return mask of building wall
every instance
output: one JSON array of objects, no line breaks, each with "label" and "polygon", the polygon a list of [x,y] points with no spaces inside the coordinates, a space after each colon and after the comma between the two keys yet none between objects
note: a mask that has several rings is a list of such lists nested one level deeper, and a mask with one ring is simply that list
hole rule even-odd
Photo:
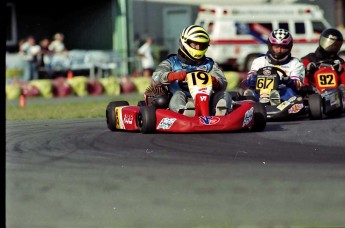
[{"label": "building wall", "polygon": [[[50,39],[57,32],[62,32],[65,36],[65,44],[68,49],[112,49],[112,35],[114,28],[114,22],[112,14],[112,1],[106,0],[99,0],[92,3],[88,1],[76,6],[69,1],[65,0],[60,0],[57,2],[51,2],[47,1],[43,6],[41,2],[14,0],[8,0],[15,5],[17,19],[18,41],[25,38],[30,35],[35,36],[37,42],[46,37]],[[7,47],[8,50],[14,51],[18,49],[18,45],[11,47]]]},{"label": "building wall", "polygon": [[[114,13],[115,9],[114,3],[117,0],[100,0],[91,2],[87,1],[76,6],[71,4],[69,0],[60,0],[57,2],[47,2],[43,5],[34,1],[8,0],[8,2],[12,2],[16,5],[18,29],[18,39],[26,38],[29,35],[34,35],[38,41],[45,37],[51,38],[55,32],[61,32],[65,34],[65,42],[68,49],[113,49],[113,33],[116,32]],[[135,49],[144,39],[148,35],[153,36],[157,45],[164,45],[164,9],[171,7],[181,6],[182,4],[158,2],[152,2],[148,0],[128,0],[132,2],[130,12],[133,13],[128,25],[133,27],[131,29],[134,37],[130,39],[131,43],[130,48],[131,53],[135,53]],[[337,26],[335,13],[335,1],[340,1],[344,2],[344,0],[323,1],[321,0],[301,0],[296,2],[318,4],[325,11],[325,15],[328,20],[333,26]],[[197,15],[198,7],[195,3],[192,5],[187,2],[182,6],[191,8],[190,21],[194,21]],[[7,47],[11,49],[15,49],[18,47]],[[170,29],[180,29],[176,27]]]}]

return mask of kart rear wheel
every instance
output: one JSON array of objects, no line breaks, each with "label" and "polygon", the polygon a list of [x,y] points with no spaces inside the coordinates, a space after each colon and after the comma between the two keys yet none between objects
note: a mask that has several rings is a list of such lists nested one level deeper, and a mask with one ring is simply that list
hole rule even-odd
[{"label": "kart rear wheel", "polygon": [[156,127],[156,107],[152,106],[142,106],[137,116],[137,125],[140,132],[145,134],[146,133],[152,133],[155,131]]},{"label": "kart rear wheel", "polygon": [[322,105],[322,98],[320,94],[311,94],[309,97],[308,101],[309,107],[309,111],[310,119],[322,119],[322,110],[323,112]]},{"label": "kart rear wheel", "polygon": [[264,104],[257,102],[255,103],[254,104],[254,124],[251,128],[251,131],[256,131],[254,132],[262,131],[265,129],[267,120],[267,114],[266,109],[264,105]]},{"label": "kart rear wheel", "polygon": [[126,101],[114,101],[109,103],[106,109],[106,117],[107,127],[112,131],[116,131],[116,121],[117,123],[115,109],[117,107],[123,106],[127,106],[130,104]]}]

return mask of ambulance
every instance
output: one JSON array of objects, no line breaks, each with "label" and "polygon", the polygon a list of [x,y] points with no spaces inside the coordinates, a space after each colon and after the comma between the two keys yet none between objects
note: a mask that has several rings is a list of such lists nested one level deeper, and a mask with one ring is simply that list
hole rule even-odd
[{"label": "ambulance", "polygon": [[[209,33],[211,40],[209,48],[206,55],[212,58],[225,70],[230,70],[249,71],[252,61],[259,56],[267,53],[267,40],[268,36],[272,30],[280,28],[287,29],[291,34],[294,40],[294,44],[292,50],[292,56],[300,58],[311,52],[314,52],[318,46],[320,34],[324,29],[331,27],[329,23],[324,17],[323,10],[316,5],[306,4],[288,4],[232,5],[200,5],[198,14],[195,23],[205,28]],[[345,45],[343,45],[340,54],[345,56]]]}]

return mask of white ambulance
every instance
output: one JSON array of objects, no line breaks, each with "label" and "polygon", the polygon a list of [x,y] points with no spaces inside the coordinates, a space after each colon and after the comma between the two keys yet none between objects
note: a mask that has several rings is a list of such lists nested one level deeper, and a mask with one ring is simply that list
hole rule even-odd
[{"label": "white ambulance", "polygon": [[[232,70],[248,71],[254,58],[267,53],[267,39],[270,32],[275,29],[280,28],[287,29],[291,34],[294,40],[294,45],[292,49],[292,56],[300,58],[309,53],[315,51],[318,45],[320,34],[324,29],[331,27],[323,15],[323,10],[316,5],[292,3],[288,4],[279,4],[237,5],[201,5],[195,23],[202,26],[209,32],[211,40],[210,46],[206,55],[214,59],[223,69]],[[345,45],[343,45],[341,52],[345,56]]]}]

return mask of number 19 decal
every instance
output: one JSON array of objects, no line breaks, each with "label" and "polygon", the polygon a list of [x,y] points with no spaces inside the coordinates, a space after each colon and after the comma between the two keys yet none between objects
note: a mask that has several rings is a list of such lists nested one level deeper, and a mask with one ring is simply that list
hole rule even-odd
[{"label": "number 19 decal", "polygon": [[187,74],[187,81],[192,80],[192,84],[196,86],[200,86],[202,87],[206,86],[211,85],[212,82],[210,74],[207,72],[202,72],[198,71],[200,72],[192,72]]}]

